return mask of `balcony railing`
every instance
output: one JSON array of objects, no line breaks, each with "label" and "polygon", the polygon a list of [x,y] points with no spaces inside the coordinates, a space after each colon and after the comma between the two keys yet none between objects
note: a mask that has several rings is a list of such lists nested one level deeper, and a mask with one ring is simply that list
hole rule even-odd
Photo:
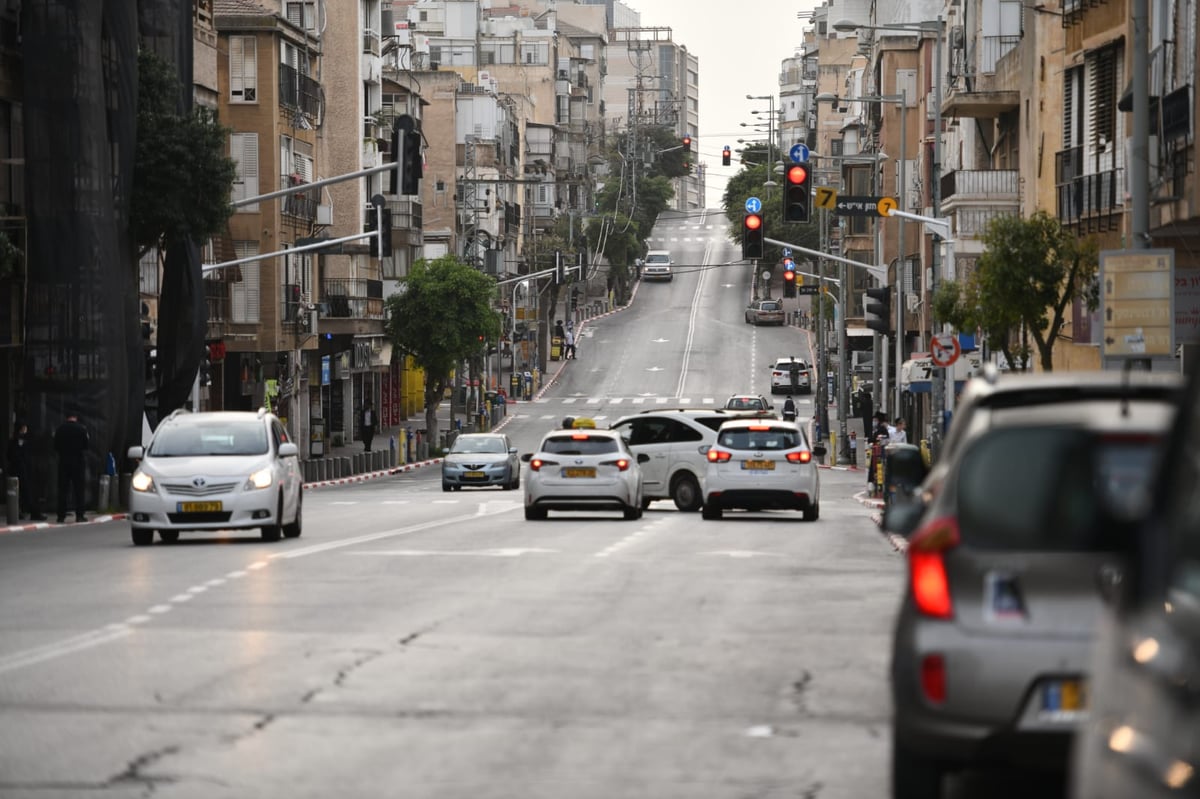
[{"label": "balcony railing", "polygon": [[208,322],[211,334],[215,325],[219,332],[219,328],[230,319],[230,278],[239,274],[237,269],[218,270],[221,275],[220,279],[207,278],[202,281],[204,291]]},{"label": "balcony railing", "polygon": [[992,201],[999,199],[1017,199],[1019,191],[1019,173],[1015,170],[955,170],[942,175],[940,184],[941,194],[944,201],[957,197],[963,199],[984,199]]},{"label": "balcony railing", "polygon": [[1080,224],[1086,231],[1103,231],[1116,229],[1124,209],[1124,169],[1098,169],[1085,173],[1087,166],[1085,147],[1079,146],[1056,153],[1057,212],[1059,221],[1068,224]]},{"label": "balcony railing", "polygon": [[422,203],[409,200],[388,200],[387,207],[391,213],[392,229],[397,230],[423,230],[423,207]]},{"label": "balcony railing", "polygon": [[1012,50],[1019,44],[1021,39],[1021,35],[1008,35],[1004,36],[982,36],[977,48],[975,63],[967,65],[968,74],[989,74],[995,72],[996,65],[1002,57]]},{"label": "balcony railing", "polygon": [[301,74],[298,70],[285,64],[281,64],[279,74],[279,93],[281,106],[301,111],[306,115],[315,119],[319,116],[321,107],[320,98],[320,83],[308,76]]},{"label": "balcony railing", "polygon": [[382,281],[367,279],[336,278],[322,280],[322,301],[325,306],[321,315],[331,318],[383,319],[383,296]]},{"label": "balcony railing", "polygon": [[[281,198],[281,212],[287,216],[305,220],[311,222],[316,220],[317,214],[317,207],[320,201],[320,189],[311,189],[292,194]],[[304,181],[294,174],[280,176],[280,189],[304,185]]]}]

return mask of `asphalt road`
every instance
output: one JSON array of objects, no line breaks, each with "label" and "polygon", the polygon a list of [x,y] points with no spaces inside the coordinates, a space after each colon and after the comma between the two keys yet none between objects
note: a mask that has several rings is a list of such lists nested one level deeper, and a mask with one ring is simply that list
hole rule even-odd
[{"label": "asphalt road", "polygon": [[[903,563],[861,504],[862,472],[822,471],[822,520],[806,525],[796,513],[731,514],[713,523],[658,501],[638,521],[624,522],[619,513],[551,513],[548,522],[524,521],[520,493],[493,489],[443,494],[436,466],[369,482],[306,490],[304,536],[266,545],[256,535],[184,537],[180,544],[133,549],[125,521],[0,535],[0,797],[413,797],[643,799],[855,799],[886,796],[890,737],[887,668],[891,620],[904,580]],[[504,428],[525,452],[564,415],[591,415],[602,421],[648,407],[703,404],[739,392],[769,393],[769,362],[782,353],[810,358],[805,337],[794,328],[753,328],[742,321],[751,278],[746,266],[720,266],[736,257],[717,216],[662,221],[650,246],[675,252],[675,280],[641,287],[633,307],[588,325],[573,361],[539,402],[513,405]]]}]

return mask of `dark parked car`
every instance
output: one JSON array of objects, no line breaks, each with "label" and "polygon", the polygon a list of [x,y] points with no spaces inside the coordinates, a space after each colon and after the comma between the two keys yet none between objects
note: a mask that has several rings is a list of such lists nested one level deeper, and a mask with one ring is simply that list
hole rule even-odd
[{"label": "dark parked car", "polygon": [[894,627],[891,673],[894,708],[892,782],[894,799],[941,796],[943,776],[953,771],[996,766],[1067,771],[1071,736],[1089,711],[1088,662],[1094,624],[1121,568],[1122,558],[1144,512],[1143,498],[1179,397],[1178,376],[1074,372],[1070,376],[1040,375],[973,379],[933,469],[910,498],[901,493],[884,511],[883,529],[907,537],[908,580]]}]

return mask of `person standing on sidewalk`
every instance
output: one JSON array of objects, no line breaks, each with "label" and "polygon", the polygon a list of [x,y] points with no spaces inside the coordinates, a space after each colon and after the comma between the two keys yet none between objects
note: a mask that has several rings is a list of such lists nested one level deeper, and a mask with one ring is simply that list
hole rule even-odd
[{"label": "person standing on sidewalk", "polygon": [[65,523],[68,510],[68,490],[71,490],[77,523],[86,521],[85,510],[85,487],[86,471],[85,456],[90,444],[90,436],[85,426],[79,422],[77,414],[69,413],[64,421],[56,430],[54,436],[54,444],[58,457],[58,486],[57,519],[58,523]]},{"label": "person standing on sidewalk", "polygon": [[360,414],[360,422],[361,436],[364,443],[364,452],[371,452],[372,443],[376,427],[376,420],[370,399],[365,402]]},{"label": "person standing on sidewalk", "polygon": [[576,354],[575,335],[573,329],[569,329],[566,331],[565,348],[565,359],[575,359]]},{"label": "person standing on sidewalk", "polygon": [[28,514],[32,521],[44,521],[47,517],[41,513],[33,483],[32,459],[28,425],[20,420],[16,424],[7,448],[7,463],[8,475],[19,480],[19,504],[22,512]]}]

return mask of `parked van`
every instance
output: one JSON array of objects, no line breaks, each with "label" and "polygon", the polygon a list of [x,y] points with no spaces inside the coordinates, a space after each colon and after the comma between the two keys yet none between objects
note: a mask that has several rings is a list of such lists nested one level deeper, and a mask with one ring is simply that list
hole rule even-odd
[{"label": "parked van", "polygon": [[649,250],[642,266],[641,272],[643,280],[659,280],[672,281],[672,259],[669,251],[663,250]]}]

